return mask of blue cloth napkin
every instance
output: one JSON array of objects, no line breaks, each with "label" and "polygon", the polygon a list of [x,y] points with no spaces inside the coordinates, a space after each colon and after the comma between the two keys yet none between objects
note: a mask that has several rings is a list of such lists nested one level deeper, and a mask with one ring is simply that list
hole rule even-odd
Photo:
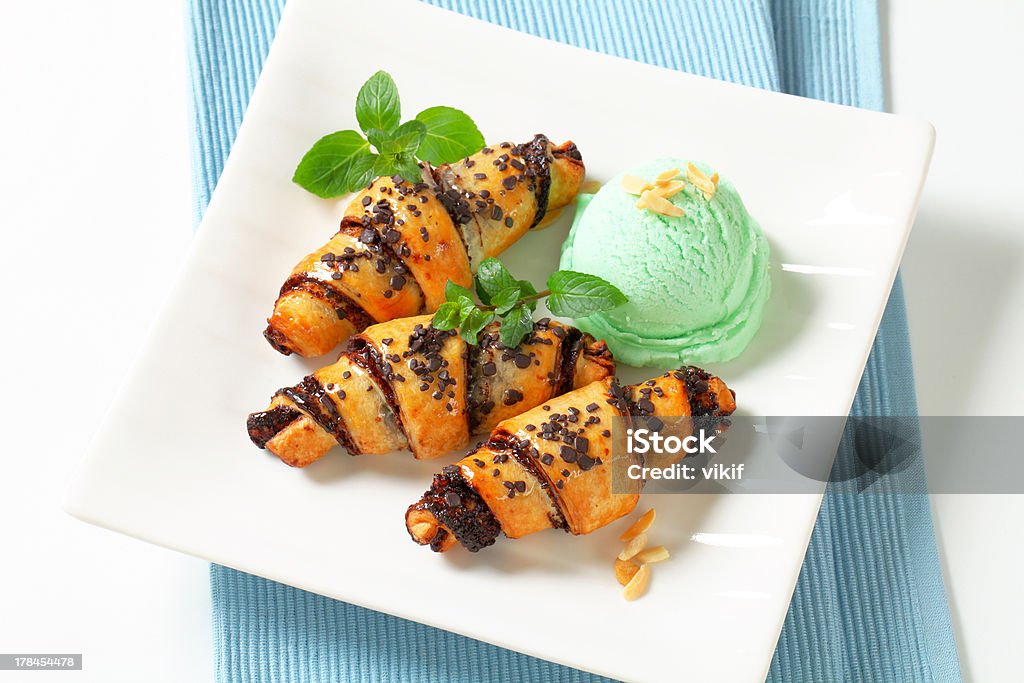
[{"label": "blue cloth napkin", "polygon": [[[960,681],[960,672],[926,495],[857,495],[848,484],[832,484],[826,494],[767,680],[772,681]],[[532,34],[645,62],[760,87],[872,109],[883,108],[877,4],[867,0],[517,0],[427,0],[431,3]],[[217,679],[224,682],[283,681],[597,681],[605,679],[214,565],[211,570]],[[192,89],[196,216],[198,221],[215,185],[277,25],[283,0],[189,0],[189,52]],[[897,279],[852,409],[854,415],[917,415],[901,281]],[[924,491],[924,469],[919,457],[900,473],[900,491],[912,485]],[[844,441],[835,467],[840,471],[854,467],[855,445]]]}]

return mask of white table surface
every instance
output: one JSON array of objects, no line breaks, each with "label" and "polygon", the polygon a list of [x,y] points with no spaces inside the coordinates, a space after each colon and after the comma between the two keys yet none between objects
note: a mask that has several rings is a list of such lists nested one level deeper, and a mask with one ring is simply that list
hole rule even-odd
[{"label": "white table surface", "polygon": [[[183,18],[180,2],[37,0],[6,5],[0,33],[0,217],[6,244],[0,251],[3,304],[0,413],[6,416],[0,472],[0,524],[4,550],[0,567],[0,652],[82,652],[86,658],[83,672],[34,672],[32,681],[199,681],[213,679],[208,564],[79,523],[61,512],[60,501],[79,457],[153,322],[190,243],[191,198]],[[967,5],[949,0],[883,0],[891,110],[933,120],[939,133],[934,165],[903,265],[922,414],[1024,414],[1024,356],[1017,350],[1024,333],[1024,212],[1019,200],[1024,182],[1024,94],[1009,86],[1024,65],[1024,6],[1007,0],[981,0]],[[933,505],[962,664],[968,680],[1007,680],[1016,675],[1024,637],[1018,615],[1024,603],[1022,536],[1024,496],[934,496]],[[23,679],[26,675],[0,671],[0,683]]]}]

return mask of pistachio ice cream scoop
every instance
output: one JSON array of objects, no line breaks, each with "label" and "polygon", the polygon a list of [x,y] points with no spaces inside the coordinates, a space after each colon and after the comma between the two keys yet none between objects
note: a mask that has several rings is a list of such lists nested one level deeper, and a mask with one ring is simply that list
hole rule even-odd
[{"label": "pistachio ice cream scoop", "polygon": [[621,173],[593,195],[580,195],[575,221],[562,249],[561,268],[600,276],[618,287],[630,300],[618,308],[577,320],[578,327],[606,341],[617,359],[634,366],[659,366],[730,361],[740,355],[759,329],[770,290],[768,244],[756,221],[749,214],[734,186],[707,166],[673,158],[662,158]]}]

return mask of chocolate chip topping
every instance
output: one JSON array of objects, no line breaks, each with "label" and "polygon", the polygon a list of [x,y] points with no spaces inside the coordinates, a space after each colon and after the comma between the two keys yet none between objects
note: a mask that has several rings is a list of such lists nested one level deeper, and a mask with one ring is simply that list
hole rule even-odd
[{"label": "chocolate chip topping", "polygon": [[334,437],[340,445],[346,448],[352,455],[359,452],[351,438],[344,421],[334,401],[319,380],[314,375],[308,375],[297,385],[278,390],[275,395],[283,395],[292,401],[299,410],[307,415],[323,429]]},{"label": "chocolate chip topping", "polygon": [[[431,486],[419,502],[412,507],[416,509],[426,509],[436,517],[443,525],[451,530],[455,537],[467,550],[474,552],[493,544],[501,530],[497,520],[486,503],[473,488],[466,483],[458,466],[450,465],[443,468],[441,472],[435,475]],[[431,544],[435,550],[441,549]]]},{"label": "chocolate chip topping", "polygon": [[710,416],[719,414],[720,408],[715,392],[709,391],[711,375],[701,368],[694,366],[684,366],[673,373],[674,378],[683,381],[686,387],[692,416]]},{"label": "chocolate chip topping", "polygon": [[504,405],[511,406],[523,400],[523,394],[518,390],[510,388],[505,390],[502,396],[502,401]]}]

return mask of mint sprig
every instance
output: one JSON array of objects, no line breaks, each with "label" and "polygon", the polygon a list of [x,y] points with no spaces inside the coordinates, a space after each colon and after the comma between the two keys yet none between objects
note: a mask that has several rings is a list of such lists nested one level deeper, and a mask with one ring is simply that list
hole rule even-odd
[{"label": "mint sprig", "polygon": [[421,158],[435,165],[452,162],[480,150],[484,145],[484,138],[471,118],[460,110],[445,106],[438,106],[426,109],[417,115],[415,120],[423,123],[426,129],[426,134],[419,148],[419,154]]},{"label": "mint sprig", "polygon": [[547,279],[547,289],[538,292],[529,281],[515,279],[504,265],[495,258],[488,258],[481,262],[475,277],[475,289],[481,303],[476,302],[473,292],[449,280],[445,288],[446,301],[438,309],[433,318],[433,327],[444,330],[458,329],[461,337],[471,344],[476,344],[480,331],[494,319],[501,321],[500,338],[503,345],[510,348],[517,346],[533,329],[532,317],[538,301],[546,297],[549,310],[556,315],[577,318],[612,309],[626,302],[628,298],[613,285],[599,277],[573,271],[557,271]]},{"label": "mint sprig", "polygon": [[355,110],[358,123],[363,131],[374,129],[389,131],[397,127],[400,121],[400,99],[397,87],[391,76],[383,71],[378,71],[369,78],[361,87],[357,95]]},{"label": "mint sprig", "polygon": [[546,302],[549,309],[556,315],[573,318],[578,318],[615,307],[627,301],[625,295],[612,284],[596,276],[572,271],[558,271],[551,275],[547,282],[550,293]]},{"label": "mint sprig", "polygon": [[443,106],[431,107],[420,112],[414,119],[401,123],[401,101],[396,84],[388,73],[379,70],[363,84],[356,97],[355,114],[362,132],[351,130],[338,131],[322,137],[305,154],[295,170],[293,181],[312,193],[324,198],[335,197],[364,187],[376,176],[400,176],[411,183],[420,180],[419,160],[435,164],[451,163],[477,152],[484,146],[484,138],[471,118],[459,109]]},{"label": "mint sprig", "polygon": [[356,131],[346,130],[330,134],[318,140],[302,159],[293,177],[293,181],[320,197],[334,197],[349,191],[357,176],[361,178],[369,174],[373,167],[374,157],[370,151],[369,143]]}]

